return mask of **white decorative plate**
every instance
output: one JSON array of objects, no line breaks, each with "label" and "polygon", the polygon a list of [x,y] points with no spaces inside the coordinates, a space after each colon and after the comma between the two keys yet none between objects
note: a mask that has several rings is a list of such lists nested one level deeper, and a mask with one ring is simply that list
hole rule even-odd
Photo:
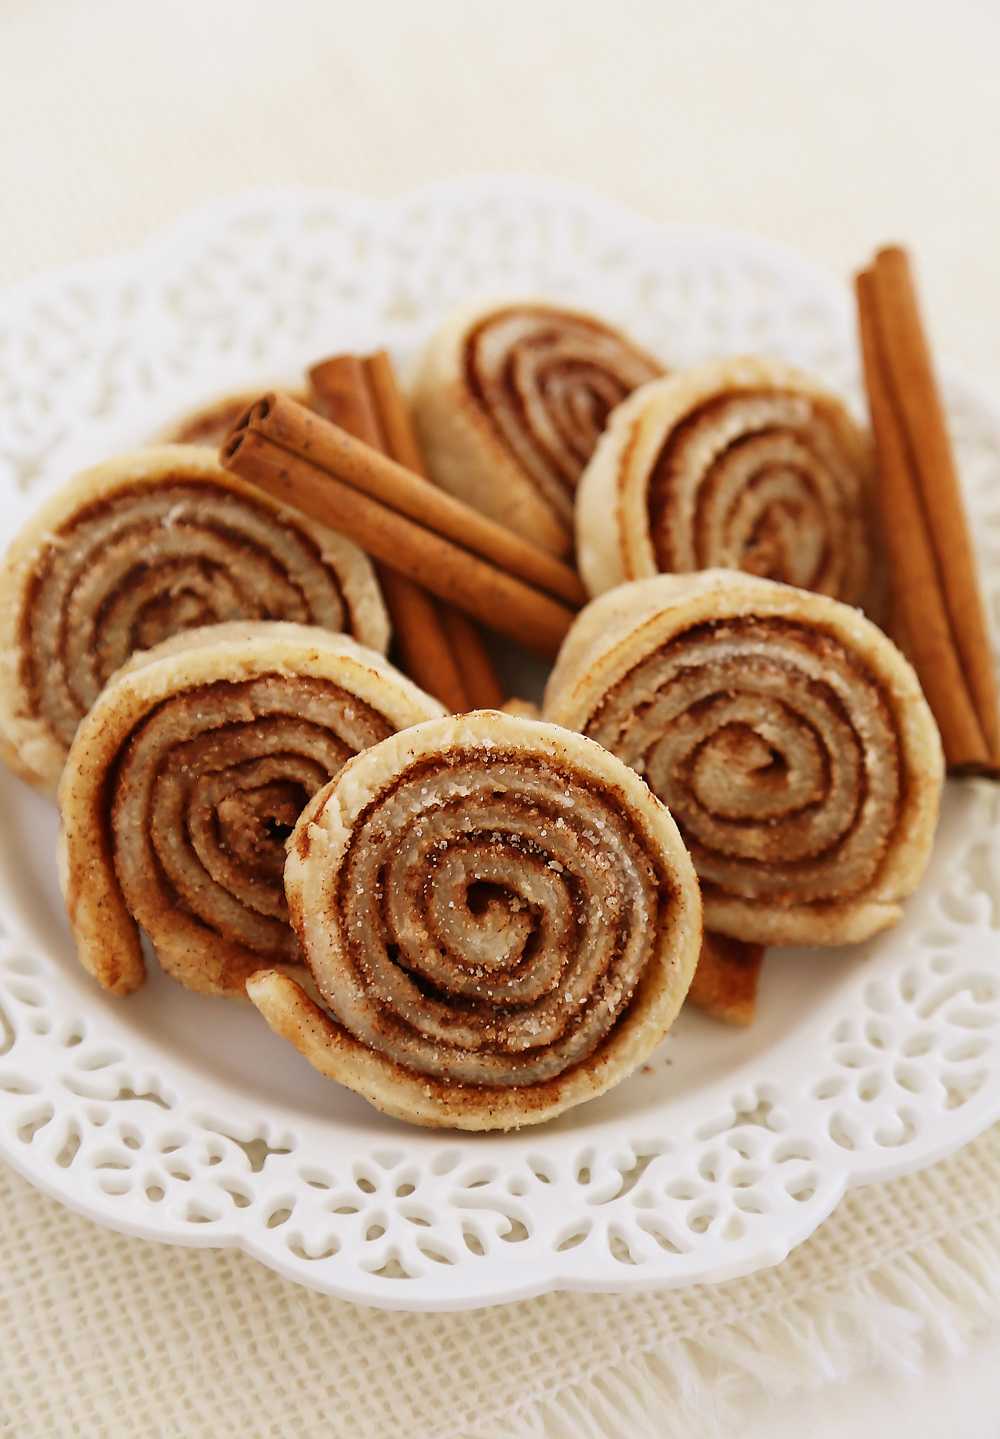
[{"label": "white decorative plate", "polygon": [[[755,1027],[742,1034],[686,1011],[653,1061],[617,1090],[547,1126],[507,1136],[456,1137],[404,1128],[318,1076],[247,1007],[197,997],[158,975],[126,1002],[101,993],[76,964],[56,887],[54,808],[4,774],[0,791],[0,1154],[38,1186],[94,1219],[130,1233],[183,1244],[239,1245],[290,1278],[363,1303],[428,1309],[482,1305],[558,1288],[614,1289],[722,1280],[778,1261],[827,1217],[847,1186],[885,1178],[938,1159],[1000,1116],[1000,789],[982,783],[950,784],[930,875],[897,930],[853,951],[770,954]],[[260,192],[194,216],[134,256],[44,277],[6,296],[0,309],[0,490],[4,530],[74,469],[142,440],[177,413],[225,389],[294,377],[324,351],[388,343],[404,363],[450,305],[475,293],[550,293],[609,315],[676,364],[731,351],[764,351],[802,363],[856,397],[857,376],[848,291],[783,251],[742,236],[652,225],[573,190],[535,182],[486,180],[429,188],[388,204],[331,193]],[[1000,619],[1000,426],[965,384],[947,387],[995,625]]]}]

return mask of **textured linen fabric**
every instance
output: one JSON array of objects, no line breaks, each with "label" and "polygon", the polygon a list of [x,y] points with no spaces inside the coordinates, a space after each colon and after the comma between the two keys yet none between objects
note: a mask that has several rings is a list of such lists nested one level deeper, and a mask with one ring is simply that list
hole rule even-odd
[{"label": "textured linen fabric", "polygon": [[418,1315],[364,1309],[296,1287],[238,1252],[172,1248],[120,1236],[69,1213],[0,1167],[0,1434],[23,1439],[63,1436],[104,1439],[243,1434],[259,1439],[363,1434],[368,1439],[512,1439],[521,1435],[625,1438],[722,1433],[756,1394],[789,1395],[884,1363],[913,1372],[936,1350],[960,1351],[976,1332],[1000,1321],[1000,1126],[953,1158],[919,1175],[852,1192],[831,1219],[781,1266],[722,1286],[626,1296],[555,1295],[473,1313]]}]

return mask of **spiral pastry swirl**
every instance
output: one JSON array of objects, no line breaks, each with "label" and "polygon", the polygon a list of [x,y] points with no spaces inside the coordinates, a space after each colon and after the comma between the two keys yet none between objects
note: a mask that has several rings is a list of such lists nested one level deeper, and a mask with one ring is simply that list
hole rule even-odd
[{"label": "spiral pastry swirl", "polygon": [[869,535],[870,445],[839,399],[789,366],[755,359],[717,361],[647,385],[618,409],[581,482],[576,515],[577,557],[587,590],[594,596],[624,581],[664,573],[687,573],[715,567],[734,568],[858,604],[867,598],[872,568]]},{"label": "spiral pastry swirl", "polygon": [[0,571],[0,758],[39,788],[54,789],[76,728],[110,676],[137,650],[149,648],[176,633],[208,623],[241,620],[288,620],[346,632],[383,654],[388,644],[388,620],[371,564],[356,546],[226,474],[210,451],[191,446],[162,446],[121,456],[78,477],[41,509],[15,540]]},{"label": "spiral pastry swirl", "polygon": [[400,733],[351,761],[305,810],[291,841],[284,879],[293,923],[327,1014],[282,974],[257,974],[247,987],[254,1004],[323,1072],[355,1089],[379,1108],[417,1123],[486,1130],[539,1121],[608,1088],[641,1061],[665,1033],[683,1000],[698,956],[701,934],[698,882],[669,814],[625,765],[590,742],[538,722],[484,710]]},{"label": "spiral pastry swirl", "polygon": [[459,313],[434,338],[425,355],[415,390],[415,414],[431,472],[442,486],[534,542],[559,554],[571,549],[574,498],[577,484],[613,409],[637,387],[661,374],[663,367],[621,333],[591,315],[542,303],[519,302]]},{"label": "spiral pastry swirl", "polygon": [[300,959],[283,892],[284,845],[306,803],[355,753],[405,727],[443,713],[440,707],[378,655],[342,635],[286,622],[256,622],[209,626],[180,635],[135,658],[109,683],[77,731],[60,783],[61,879],[81,962],[105,987],[121,995],[135,989],[145,977],[137,927],[146,930],[162,967],[192,990],[241,995],[246,977],[264,964]]},{"label": "spiral pastry swirl", "polygon": [[687,577],[662,576],[624,586],[592,602],[577,619],[546,689],[544,716],[596,738],[638,771],[672,810],[702,881],[706,928],[747,942],[833,945],[863,939],[897,921],[902,898],[913,891],[927,865],[943,781],[938,732],[912,669],[886,635],[849,606],[781,584],[721,570]]}]

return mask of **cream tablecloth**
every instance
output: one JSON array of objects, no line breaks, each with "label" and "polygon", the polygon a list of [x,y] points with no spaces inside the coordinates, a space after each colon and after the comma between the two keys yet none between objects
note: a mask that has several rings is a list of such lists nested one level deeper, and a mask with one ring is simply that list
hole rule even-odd
[{"label": "cream tablecloth", "polygon": [[[295,1287],[237,1252],[179,1251],[115,1235],[61,1209],[0,1168],[0,1299],[0,1433],[22,1439],[54,1435],[104,1439],[240,1435],[271,1439],[362,1436],[366,1439],[706,1439],[721,1433],[752,1439],[755,1414],[771,1436],[782,1435],[780,1401],[883,1366],[896,1375],[918,1375],[928,1358],[961,1351],[978,1332],[995,1333],[1000,1321],[1000,1129],[927,1173],[851,1194],[832,1219],[780,1267],[721,1287],[625,1297],[557,1295],[470,1314],[416,1316],[366,1310]],[[818,1414],[808,1424],[809,1439],[824,1439]],[[968,1439],[978,1432],[958,1425],[947,1432]]]},{"label": "cream tablecloth", "polygon": [[[774,236],[845,274],[883,238],[904,237],[918,253],[933,326],[942,348],[971,371],[1000,382],[996,62],[1000,51],[1000,7],[987,0],[954,0],[946,7],[882,0],[780,0],[766,7],[728,0],[616,0],[613,6],[566,0],[370,0],[356,7],[322,0],[165,0],[155,7],[128,0],[9,0],[0,10],[0,283],[61,262],[129,247],[200,201],[256,183],[315,183],[385,194],[424,180],[474,170],[525,170],[582,181],[657,218],[715,222]],[[1000,1131],[925,1175],[859,1193],[779,1270],[717,1289],[627,1298],[556,1296],[474,1316],[411,1317],[373,1314],[297,1289],[236,1254],[170,1251],[95,1229],[0,1171],[0,1434],[14,1436],[289,1435],[568,1436],[791,1433],[864,1433],[879,1401],[883,1433],[997,1435],[1000,1383],[979,1349],[932,1384],[938,1357],[1000,1330]],[[850,1390],[832,1391],[831,1380],[878,1369],[924,1376],[889,1400],[854,1379]],[[797,1392],[819,1394],[806,1421]]]}]

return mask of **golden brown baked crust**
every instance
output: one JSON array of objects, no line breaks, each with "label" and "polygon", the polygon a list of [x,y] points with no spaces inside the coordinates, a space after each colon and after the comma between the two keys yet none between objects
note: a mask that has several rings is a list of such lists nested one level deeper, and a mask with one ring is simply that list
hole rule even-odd
[{"label": "golden brown baked crust", "polygon": [[107,989],[126,995],[145,978],[138,928],[146,929],[162,967],[190,989],[242,996],[245,978],[264,964],[299,959],[281,885],[286,841],[306,800],[354,753],[400,728],[444,712],[378,654],[341,635],[285,622],[214,625],[187,632],[133,658],[110,682],[78,729],[60,782],[61,882],[82,965]]},{"label": "golden brown baked crust", "polygon": [[213,621],[283,619],[344,631],[382,653],[388,645],[388,621],[372,565],[356,546],[230,476],[218,464],[212,451],[194,446],[160,446],[119,456],[78,476],[42,506],[14,540],[0,567],[0,759],[35,786],[54,791],[75,728],[110,676],[136,650],[148,648],[175,633]]},{"label": "golden brown baked crust", "polygon": [[834,945],[863,939],[899,920],[901,900],[915,889],[927,865],[937,817],[944,768],[938,732],[913,670],[888,638],[856,610],[826,597],[730,571],[711,571],[692,576],[659,576],[614,589],[585,607],[573,626],[547,686],[544,717],[591,735],[635,767],[669,806],[685,838],[702,881],[706,927],[749,943]]},{"label": "golden brown baked crust", "polygon": [[414,392],[415,415],[430,470],[440,485],[540,546],[561,554],[571,549],[573,505],[576,486],[612,408],[639,385],[662,373],[662,365],[619,332],[593,315],[540,301],[511,301],[462,309],[438,332],[425,352]]},{"label": "golden brown baked crust", "polygon": [[647,384],[616,410],[579,484],[576,513],[577,557],[583,579],[592,596],[631,579],[719,567],[737,569],[858,603],[869,596],[873,569],[870,541],[871,444],[838,397],[798,370],[777,362],[743,357],[712,362]]},{"label": "golden brown baked crust", "polygon": [[561,729],[488,710],[421,725],[392,737],[352,760],[306,809],[290,842],[285,881],[293,925],[328,1013],[321,1012],[284,976],[262,972],[248,981],[248,994],[275,1030],[291,1040],[318,1070],[356,1090],[381,1110],[419,1124],[474,1129],[508,1128],[544,1120],[611,1087],[643,1060],[667,1031],[687,991],[701,942],[700,899],[693,869],[670,816],[632,771],[594,743]]}]

